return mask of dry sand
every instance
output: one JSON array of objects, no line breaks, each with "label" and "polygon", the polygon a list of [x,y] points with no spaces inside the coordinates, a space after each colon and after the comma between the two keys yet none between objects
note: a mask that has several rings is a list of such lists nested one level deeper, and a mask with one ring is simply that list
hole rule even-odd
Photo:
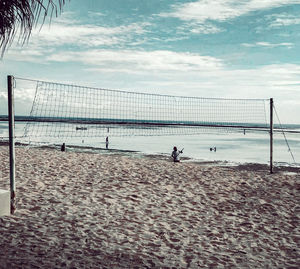
[{"label": "dry sand", "polygon": [[[296,168],[294,172],[280,170],[270,175],[266,167],[257,165],[236,167],[221,167],[187,162],[175,163],[162,159],[130,157],[118,154],[111,155],[71,152],[63,152],[53,149],[31,148],[17,147],[16,152],[17,211],[14,215],[0,218],[0,268],[300,268],[299,251],[299,190],[300,172]],[[0,146],[0,188],[9,190],[8,146]]]}]

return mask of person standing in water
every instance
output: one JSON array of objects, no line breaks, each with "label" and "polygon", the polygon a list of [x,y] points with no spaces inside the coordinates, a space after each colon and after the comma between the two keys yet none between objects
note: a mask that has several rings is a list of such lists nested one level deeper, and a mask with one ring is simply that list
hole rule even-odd
[{"label": "person standing in water", "polygon": [[66,146],[64,142],[61,147],[61,151],[64,152],[66,151]]},{"label": "person standing in water", "polygon": [[178,151],[176,146],[174,146],[173,151],[171,155],[171,158],[172,156],[174,162],[180,162],[180,158],[179,155],[184,152],[182,151],[184,150]]},{"label": "person standing in water", "polygon": [[106,137],[106,149],[108,149],[109,141],[108,137]]}]

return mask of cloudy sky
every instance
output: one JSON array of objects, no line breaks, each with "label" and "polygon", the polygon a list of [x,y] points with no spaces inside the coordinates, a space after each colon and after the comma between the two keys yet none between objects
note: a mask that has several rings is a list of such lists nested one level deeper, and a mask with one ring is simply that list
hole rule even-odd
[{"label": "cloudy sky", "polygon": [[[300,123],[300,0],[140,0],[71,0],[64,8],[63,14],[52,20],[51,25],[45,23],[42,29],[38,28],[34,31],[28,44],[22,46],[16,43],[9,49],[0,63],[0,114],[6,114],[6,75],[11,74],[20,77],[75,84],[104,88],[153,93],[205,97],[248,98],[274,98],[275,106],[283,123]],[[16,92],[16,100],[29,104],[29,94]]]}]

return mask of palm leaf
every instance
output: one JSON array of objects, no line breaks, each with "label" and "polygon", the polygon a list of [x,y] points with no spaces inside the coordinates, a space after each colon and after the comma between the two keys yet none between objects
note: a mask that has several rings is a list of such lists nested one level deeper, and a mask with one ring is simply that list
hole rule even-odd
[{"label": "palm leaf", "polygon": [[52,17],[53,15],[57,16],[62,10],[63,5],[65,4],[66,0],[0,0],[0,53],[2,58],[5,51],[12,43],[19,29],[20,32],[19,39],[22,43],[27,42],[31,34],[33,27],[36,26],[40,19],[42,19],[42,24],[43,24],[47,16]]}]

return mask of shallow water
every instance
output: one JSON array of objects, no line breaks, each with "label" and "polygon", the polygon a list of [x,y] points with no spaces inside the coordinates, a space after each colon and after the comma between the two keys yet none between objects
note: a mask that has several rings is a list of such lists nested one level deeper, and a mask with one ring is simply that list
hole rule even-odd
[{"label": "shallow water", "polygon": [[[170,156],[173,146],[177,146],[178,148],[183,150],[182,158],[188,158],[198,161],[224,161],[246,163],[252,162],[259,163],[269,163],[270,153],[270,140],[268,132],[254,132],[254,131],[243,133],[225,133],[209,132],[207,131],[199,134],[189,135],[180,135],[140,136],[109,137],[109,149],[113,149],[137,151],[147,154],[160,154]],[[286,133],[287,143],[282,133],[274,133],[273,162],[282,165],[286,164],[300,166],[300,134]],[[83,138],[79,137],[59,138],[40,137],[30,141],[41,142],[44,144],[59,144],[66,143],[67,146],[72,145],[97,148],[105,148],[105,137],[89,137]],[[18,142],[28,142],[28,138],[23,138],[25,123],[15,122],[16,129],[15,131]],[[7,139],[8,135],[8,129],[7,122],[0,122],[0,140]],[[209,149],[216,148],[216,151]],[[289,151],[288,145],[289,145],[291,152]],[[291,151],[294,158],[292,158]]]}]

